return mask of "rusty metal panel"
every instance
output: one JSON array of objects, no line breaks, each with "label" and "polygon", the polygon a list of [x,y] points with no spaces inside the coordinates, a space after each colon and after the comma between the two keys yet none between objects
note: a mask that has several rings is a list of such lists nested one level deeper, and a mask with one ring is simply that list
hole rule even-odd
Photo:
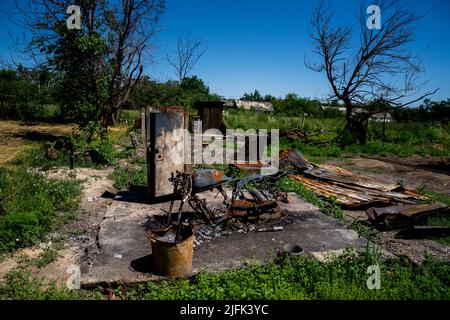
[{"label": "rusty metal panel", "polygon": [[282,150],[279,152],[280,166],[283,170],[288,171],[302,171],[313,168],[313,165],[307,160],[303,156],[298,150],[294,149],[290,149],[288,150]]},{"label": "rusty metal panel", "polygon": [[177,171],[184,172],[185,170],[184,160],[185,148],[184,134],[180,131],[176,132],[177,130],[186,128],[187,120],[187,114],[184,109],[177,107],[168,107],[164,108],[160,108],[156,111],[148,110],[146,119],[148,132],[147,137],[148,146],[147,153],[148,175],[148,189],[151,198],[157,198],[173,194],[173,187],[169,179],[172,173]]},{"label": "rusty metal panel", "polygon": [[377,227],[385,228],[387,223],[393,228],[405,227],[405,226],[424,223],[426,219],[430,216],[438,214],[450,213],[449,206],[439,203],[435,203],[433,204],[424,204],[402,205],[397,205],[380,208],[374,207],[367,209],[366,213],[371,223]]},{"label": "rusty metal panel", "polygon": [[329,198],[334,197],[338,203],[346,207],[366,207],[370,205],[403,204],[413,204],[419,201],[428,200],[428,197],[419,194],[413,190],[402,188],[398,185],[363,175],[353,173],[345,169],[330,165],[319,165],[311,163],[301,155],[302,154],[295,150],[280,151],[280,167],[284,170],[297,173],[289,175],[292,179],[303,184],[306,188],[312,190],[316,195]]}]

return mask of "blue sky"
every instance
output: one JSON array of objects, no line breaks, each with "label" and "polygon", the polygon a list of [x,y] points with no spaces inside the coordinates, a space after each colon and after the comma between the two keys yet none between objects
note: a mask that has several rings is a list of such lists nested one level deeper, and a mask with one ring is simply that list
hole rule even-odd
[{"label": "blue sky", "polygon": [[[145,68],[147,74],[158,80],[167,80],[174,77],[173,72],[164,60],[165,53],[174,49],[179,34],[189,32],[194,36],[201,38],[208,45],[208,50],[198,63],[193,73],[203,79],[213,92],[231,98],[240,97],[243,93],[258,89],[264,94],[269,93],[276,96],[283,96],[287,93],[294,92],[304,97],[323,98],[330,90],[324,75],[315,73],[304,66],[304,57],[310,55],[311,47],[308,31],[308,24],[312,12],[317,5],[317,1],[299,0],[166,0],[167,10],[161,21],[161,33],[157,36],[158,48],[155,54],[157,63],[153,65],[146,63]],[[431,100],[450,99],[450,0],[435,0],[423,1],[413,0],[406,2],[420,13],[428,12],[416,29],[416,40],[410,49],[423,56],[425,71],[421,79],[430,81],[424,90],[439,87],[439,91]],[[344,24],[354,20],[359,4],[359,0],[341,0],[327,2],[335,11],[336,24]],[[7,32],[19,31],[0,12],[0,56],[6,58],[10,56],[11,41]],[[12,0],[0,0],[0,9],[7,10],[11,7]]]}]

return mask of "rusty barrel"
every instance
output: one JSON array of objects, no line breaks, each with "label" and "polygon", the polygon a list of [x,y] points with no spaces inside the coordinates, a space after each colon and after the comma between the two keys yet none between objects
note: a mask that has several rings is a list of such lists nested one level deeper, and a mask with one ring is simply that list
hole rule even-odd
[{"label": "rusty barrel", "polygon": [[192,269],[193,247],[194,236],[191,227],[182,225],[181,234],[181,241],[175,243],[176,226],[172,226],[159,230],[150,231],[148,234],[148,238],[151,242],[152,254],[152,269],[154,274],[165,276],[181,276],[190,273]]}]

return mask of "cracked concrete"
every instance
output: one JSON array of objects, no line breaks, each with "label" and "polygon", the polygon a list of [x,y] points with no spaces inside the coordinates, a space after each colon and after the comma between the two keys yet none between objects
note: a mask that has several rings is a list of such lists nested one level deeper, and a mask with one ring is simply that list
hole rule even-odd
[{"label": "cracked concrete", "polygon": [[[281,251],[283,246],[288,243],[300,245],[308,253],[338,252],[348,247],[359,248],[365,246],[366,240],[358,236],[356,232],[346,229],[339,221],[320,212],[318,208],[300,199],[295,194],[290,194],[290,204],[283,204],[282,209],[288,211],[290,223],[284,226],[283,232],[265,232],[233,233],[227,236],[222,236],[202,245],[194,251],[193,268],[193,274],[202,269],[213,271],[220,271],[243,265],[247,260],[256,260],[263,263]],[[161,214],[163,209],[167,210],[169,202],[151,205],[129,202],[113,201],[100,225],[97,241],[97,252],[87,252],[87,256],[91,255],[91,264],[86,258],[82,264],[82,285],[86,287],[95,285],[121,282],[129,284],[144,281],[161,279],[151,274],[150,266],[151,256],[151,247],[147,237],[146,223],[149,217],[155,214]],[[217,203],[221,198],[214,198],[215,193],[207,191],[199,195]]]}]

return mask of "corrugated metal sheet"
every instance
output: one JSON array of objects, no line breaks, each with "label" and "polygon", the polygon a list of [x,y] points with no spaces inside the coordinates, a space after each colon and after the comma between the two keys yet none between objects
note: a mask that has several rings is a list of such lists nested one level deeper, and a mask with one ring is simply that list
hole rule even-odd
[{"label": "corrugated metal sheet", "polygon": [[419,224],[425,221],[429,216],[441,213],[448,212],[448,206],[438,203],[431,204],[424,204],[402,205],[389,206],[381,208],[369,208],[366,213],[370,221],[376,226],[386,228],[386,221],[390,227],[402,227],[410,225]]},{"label": "corrugated metal sheet", "polygon": [[410,204],[415,203],[419,200],[425,200],[429,198],[418,194],[412,190],[403,190],[397,189],[389,190],[386,186],[380,189],[372,188],[357,185],[354,181],[347,184],[341,181],[327,180],[323,181],[317,178],[310,176],[305,176],[301,174],[296,174],[289,176],[294,180],[301,183],[307,188],[313,191],[316,195],[326,197],[335,197],[337,202],[338,203],[348,207],[368,206],[377,204]]},{"label": "corrugated metal sheet", "polygon": [[370,177],[353,173],[345,169],[330,165],[315,165],[307,161],[301,153],[296,150],[288,150],[280,152],[280,166],[283,170],[293,173],[289,176],[294,180],[301,183],[307,188],[313,191],[316,195],[324,197],[335,197],[337,202],[347,207],[353,207],[389,204],[410,204],[417,203],[418,200],[425,200],[429,198],[419,195],[415,191],[402,188],[398,185],[390,183]]}]

